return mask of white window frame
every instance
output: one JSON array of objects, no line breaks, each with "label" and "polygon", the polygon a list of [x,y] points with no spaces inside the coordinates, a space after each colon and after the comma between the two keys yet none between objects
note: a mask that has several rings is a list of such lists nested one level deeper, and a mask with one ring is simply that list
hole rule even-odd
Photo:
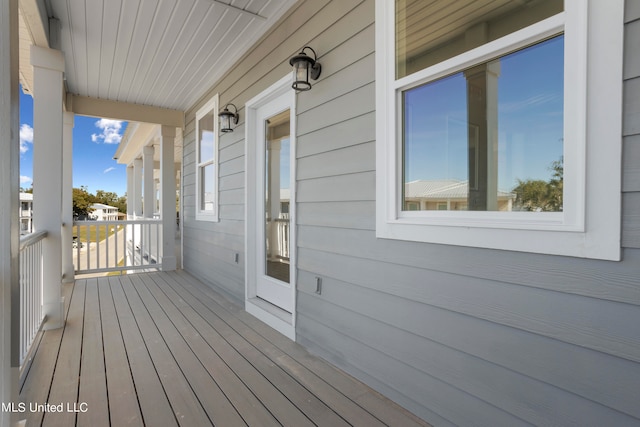
[{"label": "white window frame", "polygon": [[[382,238],[612,260],[620,260],[622,114],[622,82],[624,1],[604,2],[596,0],[565,0],[565,11],[501,38],[399,79],[395,80],[395,42],[394,1],[376,0],[376,236]],[[435,211],[410,212],[401,210],[402,160],[401,153],[402,91],[440,78],[503,55],[564,31],[565,36],[564,187],[564,211],[556,213],[511,212]]]},{"label": "white window frame", "polygon": [[[219,122],[218,118],[219,102],[219,95],[215,94],[207,103],[196,112],[196,134],[195,141],[196,161],[195,166],[196,180],[196,220],[218,222],[219,218],[218,188],[219,182]],[[214,120],[214,128],[213,132],[214,136],[214,155],[212,160],[201,161],[200,156],[200,120],[205,116],[213,112]],[[201,210],[201,195],[202,179],[201,168],[213,164],[215,173],[213,193],[213,211]]]}]

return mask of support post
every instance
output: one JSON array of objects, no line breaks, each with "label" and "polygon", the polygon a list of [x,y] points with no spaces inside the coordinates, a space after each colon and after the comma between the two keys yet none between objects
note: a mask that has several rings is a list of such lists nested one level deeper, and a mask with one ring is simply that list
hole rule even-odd
[{"label": "support post", "polygon": [[[0,402],[18,402],[19,348],[19,309],[20,305],[19,268],[19,223],[18,219],[19,189],[19,150],[18,37],[18,0],[0,0],[0,154],[0,228]],[[7,411],[0,411],[0,427],[9,427],[10,423],[17,421],[18,414],[13,414]]]},{"label": "support post", "polygon": [[174,146],[176,131],[175,127],[165,126],[161,126],[161,133],[160,147],[161,195],[162,242],[162,267],[163,271],[168,271],[175,270],[177,264],[175,254],[176,210],[176,179],[174,163]]},{"label": "support post", "polygon": [[73,209],[72,190],[73,186],[72,173],[72,158],[73,138],[74,114],[70,112],[64,112],[63,117],[63,165],[62,170],[63,174],[62,191],[62,223],[64,224],[62,230],[62,250],[63,282],[69,283],[74,281],[73,246]]},{"label": "support post", "polygon": [[133,202],[134,216],[137,218],[142,217],[142,169],[143,165],[142,163],[142,159],[138,158],[134,160],[133,169],[134,167],[133,184]]},{"label": "support post", "polygon": [[154,183],[153,174],[154,164],[153,160],[154,154],[154,146],[143,146],[143,170],[144,178],[143,211],[144,218],[153,218],[155,200],[154,189]]},{"label": "support post", "polygon": [[127,182],[127,198],[126,196],[127,202],[127,219],[133,219],[134,213],[134,193],[135,195],[134,188],[134,165],[128,165],[126,170]]},{"label": "support post", "polygon": [[33,160],[34,182],[34,230],[39,231],[47,230],[48,236],[43,242],[43,312],[47,319],[43,329],[54,329],[63,326],[61,295],[62,273],[61,241],[63,137],[63,82],[64,60],[61,51],[35,46],[31,46],[31,61],[34,73],[34,149]]}]

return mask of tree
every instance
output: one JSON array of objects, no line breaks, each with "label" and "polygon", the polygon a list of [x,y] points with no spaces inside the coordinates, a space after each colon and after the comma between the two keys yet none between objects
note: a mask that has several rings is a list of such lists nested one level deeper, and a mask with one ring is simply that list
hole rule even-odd
[{"label": "tree", "polygon": [[539,180],[522,180],[518,179],[518,184],[513,191],[516,195],[515,206],[521,210],[532,211],[558,212],[563,210],[563,158],[552,162],[548,169],[553,173],[549,181]]},{"label": "tree", "polygon": [[120,197],[114,192],[109,192],[102,190],[97,190],[94,199],[94,203],[100,203],[104,204],[118,208],[118,212],[126,213],[126,197]]},{"label": "tree", "polygon": [[94,210],[90,207],[94,202],[94,196],[87,192],[86,187],[79,188],[72,188],[72,197],[73,209],[74,217],[81,216],[86,216]]}]

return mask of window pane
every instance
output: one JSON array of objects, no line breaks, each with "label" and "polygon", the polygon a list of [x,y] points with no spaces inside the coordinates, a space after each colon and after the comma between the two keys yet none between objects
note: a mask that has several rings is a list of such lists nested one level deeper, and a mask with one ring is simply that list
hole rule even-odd
[{"label": "window pane", "polygon": [[198,123],[199,127],[199,162],[201,163],[212,160],[214,157],[214,120],[215,120],[213,112],[210,112],[200,119]]},{"label": "window pane", "polygon": [[396,78],[400,78],[492,41],[563,11],[563,0],[518,1],[506,0],[483,1],[473,0],[449,0],[443,1],[407,0],[395,0],[396,20]]},{"label": "window pane", "polygon": [[215,166],[211,164],[201,168],[201,183],[202,183],[200,192],[200,210],[205,211],[214,211],[214,190],[215,170]]},{"label": "window pane", "polygon": [[489,62],[403,92],[403,210],[562,211],[563,103],[564,36],[559,36]]}]

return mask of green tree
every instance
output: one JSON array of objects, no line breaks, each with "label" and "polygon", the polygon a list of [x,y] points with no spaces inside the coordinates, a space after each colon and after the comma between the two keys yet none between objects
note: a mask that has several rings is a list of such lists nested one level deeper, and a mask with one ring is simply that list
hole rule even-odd
[{"label": "green tree", "polygon": [[553,173],[549,181],[539,180],[522,180],[518,179],[518,184],[513,191],[516,195],[516,208],[527,211],[534,211],[557,212],[563,210],[563,158],[552,162],[548,169]]},{"label": "green tree", "polygon": [[94,210],[90,207],[94,202],[94,196],[87,192],[86,187],[82,187],[80,188],[72,188],[72,197],[73,209],[74,217],[79,216],[85,216]]},{"label": "green tree", "polygon": [[118,212],[126,213],[126,196],[120,197],[114,192],[109,192],[102,190],[97,190],[94,197],[95,203],[100,203],[104,204],[118,208]]}]

